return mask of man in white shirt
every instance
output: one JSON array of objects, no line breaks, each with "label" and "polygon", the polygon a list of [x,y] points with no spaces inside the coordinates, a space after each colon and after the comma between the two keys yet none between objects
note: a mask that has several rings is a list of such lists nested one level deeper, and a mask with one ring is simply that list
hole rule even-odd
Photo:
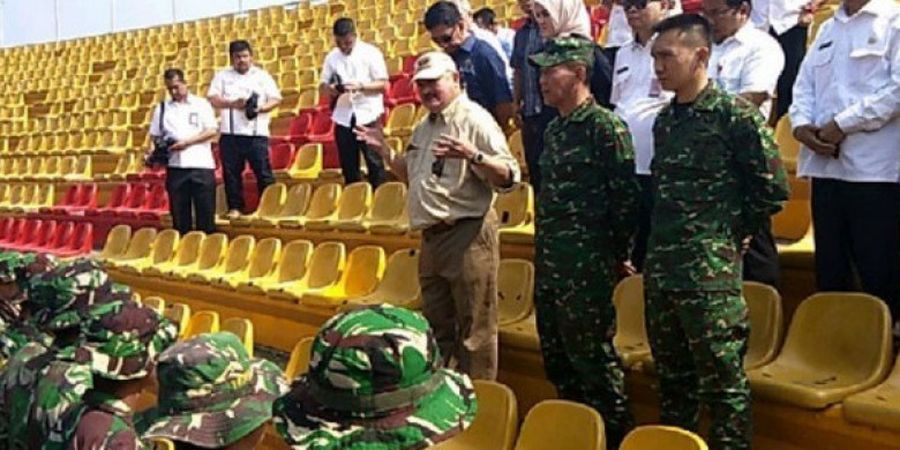
[{"label": "man in white shirt", "polygon": [[167,165],[166,185],[174,228],[182,234],[195,230],[211,233],[215,232],[215,163],[211,148],[211,140],[217,136],[218,131],[213,109],[207,100],[189,93],[183,70],[172,68],[164,71],[164,81],[171,98],[157,106],[152,117],[149,133],[152,137],[175,141],[169,147],[171,154]]},{"label": "man in white shirt", "polygon": [[359,155],[361,152],[366,162],[369,181],[375,188],[385,181],[384,163],[378,153],[370,149],[363,143],[358,141],[353,131],[357,125],[370,127],[376,124],[384,112],[383,101],[383,94],[387,84],[388,73],[382,52],[377,48],[358,39],[353,21],[348,18],[341,18],[333,23],[333,33],[336,47],[325,58],[321,75],[320,93],[332,100],[333,109],[332,118],[335,123],[335,138],[345,184],[360,181]]},{"label": "man in white shirt", "polygon": [[511,89],[512,81],[512,69],[510,65],[509,57],[504,50],[498,35],[488,30],[478,27],[474,21],[472,8],[469,0],[448,0],[458,8],[459,12],[467,24],[468,28],[475,37],[488,43],[498,54],[505,65],[507,78]]},{"label": "man in white shirt", "polygon": [[787,112],[792,102],[794,84],[800,64],[806,53],[808,29],[813,19],[813,13],[825,0],[751,0],[752,6],[750,19],[754,26],[763,31],[771,34],[782,48],[785,59],[785,65],[778,82],[774,117],[775,121]]},{"label": "man in white shirt", "polygon": [[[768,120],[771,108],[771,100],[784,65],[784,57],[780,47],[773,37],[754,27],[750,20],[751,6],[750,0],[703,0],[703,13],[711,24],[714,42],[707,70],[711,81],[727,93],[743,97],[758,107],[765,120]],[[769,221],[764,226],[752,239],[744,256],[743,272],[744,280],[758,282],[778,287],[780,272],[777,248]]]},{"label": "man in white shirt", "polygon": [[674,6],[670,0],[624,0],[622,5],[626,13],[628,29],[635,30],[632,38],[618,49],[613,72],[611,102],[615,107],[615,111],[626,123],[631,134],[635,152],[635,167],[641,187],[638,228],[630,260],[638,271],[642,270],[650,227],[650,217],[652,209],[652,180],[650,168],[654,150],[653,127],[658,112],[670,101],[673,94],[667,91],[663,91],[654,71],[651,50],[655,25],[667,17]]},{"label": "man in white shirt", "polygon": [[858,275],[862,289],[886,301],[892,308],[893,317],[900,317],[900,140],[900,6],[894,0],[845,0],[832,18],[824,23],[800,68],[790,112],[794,135],[803,145],[798,158],[798,175],[812,178],[812,208],[815,238],[815,257],[817,288],[823,291],[855,291],[853,269]]},{"label": "man in white shirt", "polygon": [[511,57],[514,44],[515,31],[507,27],[501,26],[496,20],[496,14],[493,9],[486,7],[479,10],[473,15],[476,25],[483,30],[489,31],[495,35],[499,41],[503,51],[509,60]]},{"label": "man in white shirt", "polygon": [[212,80],[207,96],[211,104],[219,109],[221,138],[219,144],[230,219],[239,217],[244,208],[242,171],[248,162],[256,178],[259,195],[274,181],[268,153],[270,112],[280,104],[282,96],[273,78],[265,70],[254,65],[252,49],[248,41],[238,40],[229,44],[232,67],[218,72]]}]

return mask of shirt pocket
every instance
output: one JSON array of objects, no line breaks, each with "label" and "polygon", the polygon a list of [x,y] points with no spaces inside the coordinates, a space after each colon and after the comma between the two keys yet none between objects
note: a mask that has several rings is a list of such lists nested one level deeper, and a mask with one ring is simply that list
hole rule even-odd
[{"label": "shirt pocket", "polygon": [[813,67],[813,71],[816,86],[820,89],[827,89],[832,81],[834,69],[832,65],[834,57],[834,49],[835,43],[831,38],[826,41],[816,42],[816,46],[810,58],[811,63]]},{"label": "shirt pocket", "polygon": [[867,90],[877,89],[892,81],[889,72],[890,68],[886,57],[888,49],[887,39],[883,36],[872,35],[867,41],[852,49],[849,55],[849,67],[852,67],[852,74],[849,82]]}]

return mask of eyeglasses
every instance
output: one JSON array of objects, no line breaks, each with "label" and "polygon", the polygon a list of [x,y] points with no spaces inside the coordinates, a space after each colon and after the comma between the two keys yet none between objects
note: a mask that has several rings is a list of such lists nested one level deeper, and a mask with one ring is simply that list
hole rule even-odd
[{"label": "eyeglasses", "polygon": [[454,32],[450,31],[449,33],[443,35],[437,36],[432,36],[432,41],[439,46],[449,44],[453,41],[454,36]]},{"label": "eyeglasses", "polygon": [[642,10],[646,8],[649,2],[648,0],[625,0],[622,4],[623,9],[627,11],[629,8],[633,7],[639,10]]},{"label": "eyeglasses", "polygon": [[737,10],[737,8],[727,7],[726,7],[716,9],[712,10],[704,9],[702,11],[703,16],[710,17],[718,17]]}]

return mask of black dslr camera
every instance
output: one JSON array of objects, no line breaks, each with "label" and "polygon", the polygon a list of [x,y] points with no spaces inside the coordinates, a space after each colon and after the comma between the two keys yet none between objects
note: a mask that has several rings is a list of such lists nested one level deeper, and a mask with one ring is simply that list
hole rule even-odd
[{"label": "black dslr camera", "polygon": [[167,166],[168,164],[171,153],[170,147],[177,142],[173,137],[153,137],[153,144],[154,148],[150,156],[146,159],[145,164],[148,166],[160,165],[161,166]]},{"label": "black dslr camera", "polygon": [[334,85],[335,89],[339,94],[330,100],[330,110],[334,110],[337,103],[339,96],[347,92],[345,85],[344,85],[341,77],[335,72],[329,81],[329,83]]},{"label": "black dslr camera", "polygon": [[254,92],[250,96],[246,101],[244,111],[246,116],[248,120],[253,120],[257,117],[259,113],[258,109],[259,95]]}]

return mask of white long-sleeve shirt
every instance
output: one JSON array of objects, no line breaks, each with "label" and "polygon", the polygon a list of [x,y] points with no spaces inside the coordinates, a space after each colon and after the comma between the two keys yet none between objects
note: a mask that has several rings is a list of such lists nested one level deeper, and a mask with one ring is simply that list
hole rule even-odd
[{"label": "white long-sleeve shirt", "polygon": [[840,144],[839,158],[820,156],[803,146],[798,159],[798,175],[858,182],[900,182],[900,6],[892,0],[870,0],[860,11],[848,17],[843,6],[837,10],[833,18],[825,22],[803,61],[794,90],[794,100],[789,112],[793,128],[811,124],[821,127],[833,119],[847,136]]},{"label": "white long-sleeve shirt", "polygon": [[798,24],[800,14],[809,0],[751,0],[752,5],[750,17],[755,26],[765,32],[772,28],[776,34],[781,35]]}]

